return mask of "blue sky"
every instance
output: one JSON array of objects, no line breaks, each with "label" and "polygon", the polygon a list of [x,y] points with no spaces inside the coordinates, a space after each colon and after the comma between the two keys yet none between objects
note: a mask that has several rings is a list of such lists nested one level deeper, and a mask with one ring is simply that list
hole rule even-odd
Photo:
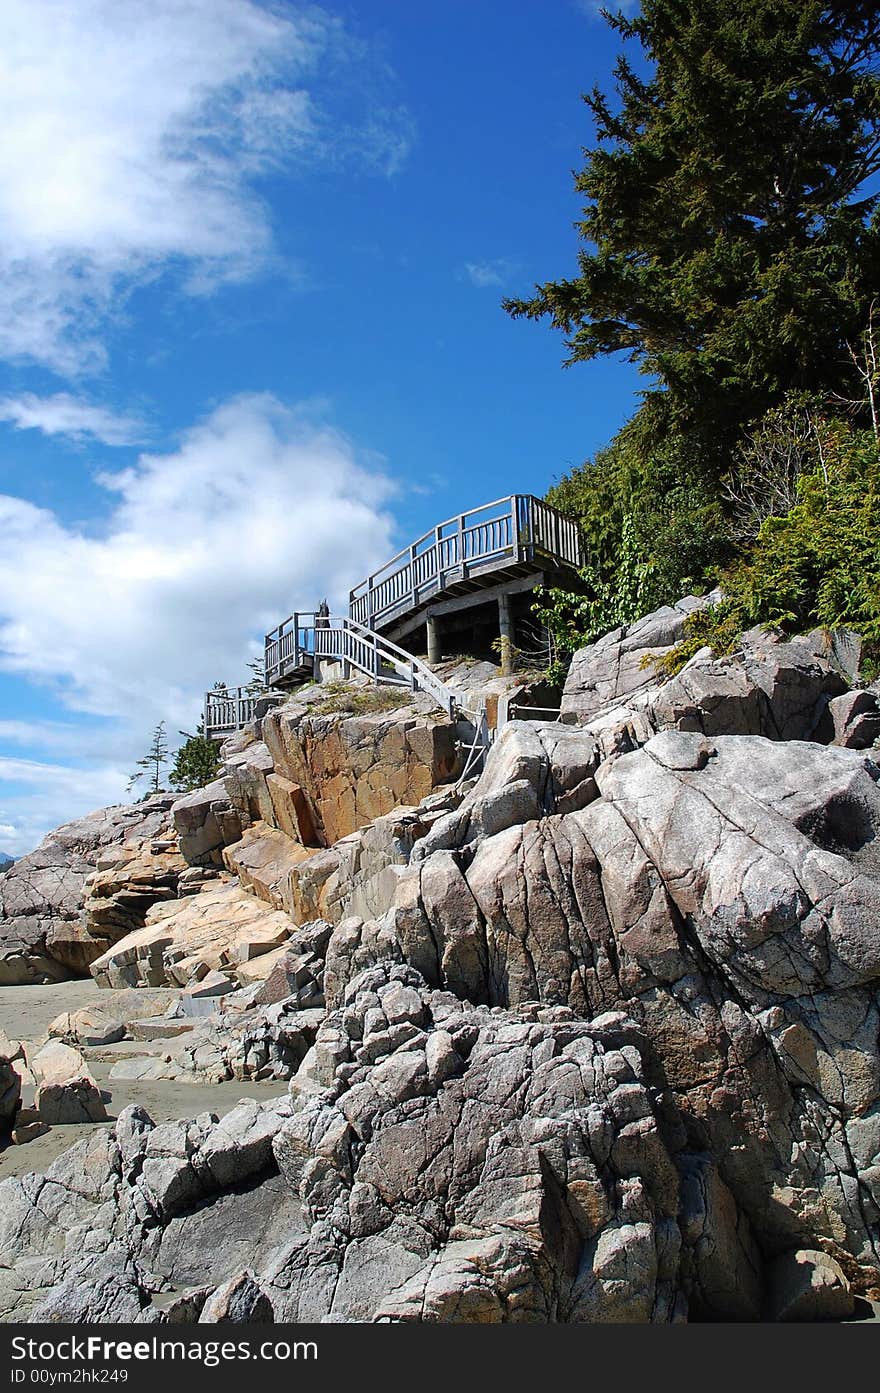
[{"label": "blue sky", "polygon": [[205,685],[242,682],[266,627],[326,596],[339,605],[350,586],[409,539],[452,513],[513,491],[538,492],[605,441],[632,411],[641,380],[624,362],[562,369],[563,341],[544,326],[510,320],[499,300],[575,270],[577,201],[570,180],[592,131],[580,94],[597,82],[607,87],[618,41],[586,0],[374,0],[323,7],[255,0],[5,0],[0,18],[0,628],[0,849],[21,855],[53,825],[125,796],[127,776],[161,718],[171,733],[194,727]]}]

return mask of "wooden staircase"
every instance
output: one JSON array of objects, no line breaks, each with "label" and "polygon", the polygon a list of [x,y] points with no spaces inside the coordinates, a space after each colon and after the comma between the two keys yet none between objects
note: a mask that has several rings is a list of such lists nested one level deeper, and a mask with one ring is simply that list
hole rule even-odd
[{"label": "wooden staircase", "polygon": [[455,697],[430,668],[395,641],[427,623],[430,640],[432,612],[451,612],[499,596],[530,589],[550,575],[576,572],[583,563],[583,546],[578,524],[533,496],[515,494],[439,523],[350,591],[348,616],[335,616],[315,611],[293,613],[265,637],[265,691],[259,694],[243,687],[206,693],[203,729],[213,738],[225,737],[254,717],[257,703],[269,695],[320,675],[322,663],[340,663],[346,676],[352,669],[379,681],[426,692],[449,716],[456,713]]}]

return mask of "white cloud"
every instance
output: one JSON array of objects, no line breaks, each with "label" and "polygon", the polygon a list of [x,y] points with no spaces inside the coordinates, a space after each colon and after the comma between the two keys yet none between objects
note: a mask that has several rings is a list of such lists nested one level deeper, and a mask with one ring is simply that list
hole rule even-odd
[{"label": "white cloud", "polygon": [[500,287],[509,279],[516,269],[516,264],[505,257],[489,261],[465,263],[463,270],[465,275],[476,288]]},{"label": "white cloud", "polygon": [[172,721],[192,717],[194,697],[215,680],[241,681],[249,641],[296,608],[311,609],[326,592],[338,605],[350,585],[393,551],[390,518],[382,509],[393,488],[381,470],[360,458],[350,440],[305,409],[289,409],[269,395],[234,398],[188,432],[175,455],[142,455],[136,467],[97,478],[118,500],[105,534],[97,538],[64,526],[54,514],[20,498],[0,495],[0,669],[63,686],[68,706],[97,715],[119,716],[136,708],[144,730],[164,715]]},{"label": "white cloud", "polygon": [[341,23],[316,6],[273,5],[266,0],[3,0],[0,23],[0,357],[37,360],[64,374],[100,367],[105,357],[99,330],[107,316],[117,315],[131,286],[167,270],[182,271],[191,290],[250,275],[274,254],[269,212],[254,182],[275,168],[297,162],[357,157],[359,166],[391,173],[405,156],[412,136],[408,115],[385,100],[392,76],[370,49],[349,37]]},{"label": "white cloud", "polygon": [[76,717],[69,722],[24,719],[0,721],[0,738],[24,754],[0,761],[0,779],[24,784],[0,800],[0,819],[19,828],[10,852],[25,850],[54,825],[108,802],[126,801],[126,777],[148,745],[151,729],[165,718],[173,747],[179,730],[194,730],[204,690],[220,678],[232,685],[247,680],[246,661],[262,650],[262,635],[295,609],[312,610],[325,594],[335,608],[347,601],[348,588],[394,552],[391,517],[384,508],[395,488],[375,458],[360,454],[349,439],[320,418],[313,403],[290,409],[269,395],[235,397],[187,432],[175,454],[141,456],[136,467],[98,477],[117,500],[103,535],[95,537],[63,524],[53,513],[19,498],[0,494],[0,669],[52,687]]},{"label": "white cloud", "polygon": [[0,399],[0,420],[11,422],[18,429],[37,429],[47,436],[61,435],[77,442],[91,438],[110,446],[132,445],[144,439],[145,430],[144,423],[135,417],[122,415],[104,407],[86,402],[67,393],[60,393],[47,397],[39,397],[32,393],[25,393],[19,396]]},{"label": "white cloud", "polygon": [[101,807],[124,801],[125,780],[121,769],[106,765],[85,769],[35,761],[0,757],[0,850],[17,857],[33,849],[49,830],[64,822],[71,821]]}]

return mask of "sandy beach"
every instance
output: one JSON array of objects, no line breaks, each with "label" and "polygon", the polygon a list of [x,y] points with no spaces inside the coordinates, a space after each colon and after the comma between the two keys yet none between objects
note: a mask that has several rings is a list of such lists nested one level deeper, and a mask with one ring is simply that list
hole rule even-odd
[{"label": "sandy beach", "polygon": [[[286,1085],[277,1081],[261,1083],[231,1081],[218,1084],[172,1080],[154,1081],[109,1080],[112,1063],[130,1053],[145,1054],[150,1048],[142,1043],[124,1041],[112,1046],[80,1047],[103,1094],[111,1122],[124,1107],[137,1102],[158,1122],[193,1116],[208,1110],[222,1116],[244,1097],[266,1099],[286,1093]],[[0,1027],[11,1039],[43,1040],[50,1022],[63,1011],[76,1011],[102,994],[93,980],[80,979],[44,986],[0,987]],[[89,1132],[105,1123],[54,1126],[49,1132],[21,1146],[6,1143],[0,1151],[0,1178],[45,1170],[56,1157]],[[29,1104],[32,1090],[24,1089],[23,1098]]]}]

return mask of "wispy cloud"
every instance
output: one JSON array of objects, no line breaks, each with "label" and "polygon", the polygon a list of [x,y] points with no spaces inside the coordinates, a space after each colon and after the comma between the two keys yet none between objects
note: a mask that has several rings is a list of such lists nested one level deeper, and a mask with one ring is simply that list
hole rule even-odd
[{"label": "wispy cloud", "polygon": [[470,262],[465,263],[460,274],[478,288],[484,288],[499,287],[508,282],[517,270],[517,263],[507,258],[498,258],[493,260]]},{"label": "wispy cloud", "polygon": [[355,159],[358,167],[389,174],[399,167],[412,141],[412,121],[393,99],[393,77],[376,54],[350,36],[340,21],[318,7],[256,0],[3,0],[0,26],[0,357],[38,361],[65,375],[99,368],[106,359],[102,331],[108,319],[118,315],[131,288],[156,274],[173,273],[186,288],[200,292],[225,280],[241,280],[266,265],[274,254],[273,228],[257,181],[281,167]]},{"label": "wispy cloud", "polygon": [[0,757],[0,849],[14,856],[25,854],[41,841],[48,831],[62,822],[71,821],[101,807],[124,801],[121,795],[125,783],[122,769],[103,763],[91,768],[73,767],[38,761]]},{"label": "wispy cloud", "polygon": [[145,437],[145,425],[140,419],[115,412],[105,407],[89,403],[64,392],[47,397],[39,397],[30,392],[19,396],[0,399],[0,420],[11,422],[18,430],[36,429],[48,436],[62,436],[81,443],[90,438],[110,446],[127,446],[143,441]]}]

